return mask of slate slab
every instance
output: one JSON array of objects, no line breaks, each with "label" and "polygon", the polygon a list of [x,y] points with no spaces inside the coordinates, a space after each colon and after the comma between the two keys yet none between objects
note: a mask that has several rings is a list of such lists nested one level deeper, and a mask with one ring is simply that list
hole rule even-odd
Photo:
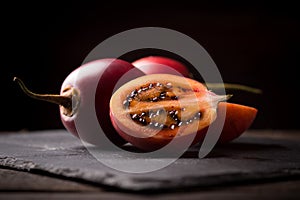
[{"label": "slate slab", "polygon": [[[198,159],[198,146],[191,148],[180,158],[168,166],[157,171],[146,173],[136,174],[123,172],[112,169],[102,164],[94,157],[89,152],[79,140],[64,130],[50,130],[48,131],[39,131],[24,133],[14,133],[0,134],[0,166],[26,171],[86,182],[107,187],[129,191],[160,191],[176,189],[181,189],[193,187],[204,187],[225,184],[232,184],[247,183],[253,181],[262,181],[281,178],[292,178],[299,177],[300,173],[300,149],[299,140],[285,139],[281,137],[270,137],[270,130],[266,137],[265,131],[249,131],[244,134],[233,142],[225,145],[216,147],[206,158]],[[104,150],[100,152],[108,158],[110,162],[121,165],[130,158],[124,157],[117,151],[108,151]],[[141,167],[148,165],[147,159],[131,157]],[[157,158],[157,162],[162,161],[169,158]]]}]

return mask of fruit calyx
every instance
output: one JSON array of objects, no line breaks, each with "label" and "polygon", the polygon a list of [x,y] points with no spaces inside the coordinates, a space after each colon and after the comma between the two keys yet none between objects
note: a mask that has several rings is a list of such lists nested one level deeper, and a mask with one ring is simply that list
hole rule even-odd
[{"label": "fruit calyx", "polygon": [[59,105],[61,107],[63,114],[70,117],[74,115],[78,109],[80,100],[79,95],[79,91],[70,85],[63,90],[61,95],[53,94],[38,94],[31,91],[26,87],[22,80],[17,77],[14,77],[13,81],[17,82],[24,93],[30,97],[39,100],[45,101]]}]

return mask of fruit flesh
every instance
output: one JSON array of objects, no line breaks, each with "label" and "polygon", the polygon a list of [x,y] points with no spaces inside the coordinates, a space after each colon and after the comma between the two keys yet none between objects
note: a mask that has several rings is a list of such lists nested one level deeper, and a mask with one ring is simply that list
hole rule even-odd
[{"label": "fruit flesh", "polygon": [[[171,140],[178,137],[192,134],[206,127],[213,122],[216,117],[216,109],[218,102],[227,98],[226,96],[219,96],[207,90],[204,85],[194,80],[173,75],[167,74],[154,75],[156,74],[141,77],[127,83],[114,93],[110,102],[110,109],[111,119],[115,128],[123,138],[139,148],[148,150],[155,149],[163,144],[167,144]],[[164,98],[160,98],[161,93],[168,94],[170,95],[163,95]]]},{"label": "fruit flesh", "polygon": [[[216,120],[212,125],[224,126],[221,133],[218,143],[226,143],[231,141],[238,137],[246,130],[250,127],[256,117],[257,109],[251,107],[238,104],[226,103],[221,102],[218,106],[218,112]],[[182,63],[170,58],[159,56],[150,56],[141,58],[132,63],[139,68],[147,74],[163,73],[176,74],[179,72],[186,77],[191,77],[187,67]],[[225,83],[206,83],[206,86],[211,89],[216,89],[224,88],[232,90],[240,90],[256,94],[261,94],[262,90],[244,85],[239,84]],[[205,135],[205,131],[203,131],[203,135]],[[225,116],[225,122],[223,120]],[[225,111],[227,114],[225,115]],[[159,126],[158,124],[155,125]]]}]

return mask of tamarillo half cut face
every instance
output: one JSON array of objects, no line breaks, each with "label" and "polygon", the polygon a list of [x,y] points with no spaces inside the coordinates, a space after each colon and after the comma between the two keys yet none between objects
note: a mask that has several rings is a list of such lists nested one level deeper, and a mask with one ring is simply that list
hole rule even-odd
[{"label": "tamarillo half cut face", "polygon": [[217,95],[208,90],[203,84],[192,79],[186,78],[180,76],[168,74],[153,74],[140,77],[128,82],[119,88],[112,96],[110,100],[110,115],[113,126],[122,137],[133,145],[143,150],[150,151],[156,150],[169,143],[172,139],[180,140],[180,138],[191,134],[196,134],[194,139],[193,144],[199,142],[201,135],[196,135],[203,129],[211,124],[216,118],[216,109],[219,102],[228,98],[228,95],[223,96]]}]

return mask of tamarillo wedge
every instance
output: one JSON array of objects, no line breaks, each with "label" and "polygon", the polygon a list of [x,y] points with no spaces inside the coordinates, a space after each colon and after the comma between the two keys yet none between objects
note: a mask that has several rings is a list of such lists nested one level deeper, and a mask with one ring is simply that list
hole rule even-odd
[{"label": "tamarillo wedge", "polygon": [[[203,141],[207,133],[208,128],[211,126],[222,126],[222,130],[220,134],[220,136],[217,142],[217,144],[224,144],[232,141],[237,138],[245,132],[252,124],[256,117],[258,111],[256,108],[244,105],[233,103],[224,102],[220,102],[218,105],[217,112],[217,116],[215,120],[212,124],[205,128],[200,131],[201,133],[202,134],[198,134],[202,136],[199,140],[200,144]],[[225,117],[225,121],[223,120]]]},{"label": "tamarillo wedge", "polygon": [[196,134],[192,143],[193,144],[197,143],[202,137],[202,130],[213,122],[217,116],[217,106],[220,101],[227,100],[232,95],[218,95],[208,90],[203,84],[192,79],[170,74],[154,74],[143,76],[130,81],[121,86],[112,96],[110,100],[110,117],[113,125],[117,131],[124,139],[140,149],[147,151],[157,150],[167,144],[172,140],[180,141],[180,139],[191,134]]},{"label": "tamarillo wedge", "polygon": [[[220,144],[226,143],[231,141],[237,138],[249,128],[252,124],[256,117],[258,111],[256,108],[248,106],[233,103],[221,102],[220,102],[218,106],[217,116],[224,115],[226,114],[224,125],[219,139],[218,142]],[[218,125],[222,123],[219,119],[218,116],[215,121],[213,123],[214,125]]]}]

